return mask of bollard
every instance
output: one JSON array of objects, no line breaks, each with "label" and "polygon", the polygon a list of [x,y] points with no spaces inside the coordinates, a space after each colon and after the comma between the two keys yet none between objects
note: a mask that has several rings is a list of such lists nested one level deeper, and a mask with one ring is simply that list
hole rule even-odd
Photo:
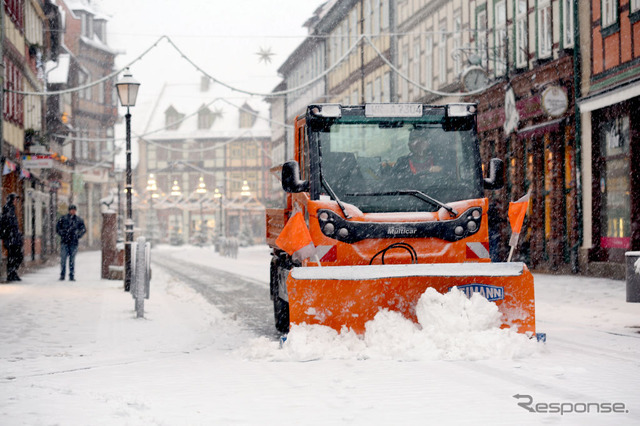
[{"label": "bollard", "polygon": [[144,318],[144,298],[149,299],[151,270],[150,269],[150,245],[144,237],[139,237],[132,248],[132,279],[130,292],[135,301],[136,318]]},{"label": "bollard", "polygon": [[632,303],[640,303],[640,252],[636,251],[636,252],[625,252],[626,264],[626,301]]}]

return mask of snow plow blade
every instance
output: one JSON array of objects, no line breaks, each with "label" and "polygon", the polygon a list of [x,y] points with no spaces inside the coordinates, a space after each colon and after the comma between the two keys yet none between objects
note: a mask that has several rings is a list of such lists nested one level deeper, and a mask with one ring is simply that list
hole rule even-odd
[{"label": "snow plow blade", "polygon": [[291,324],[318,324],[328,326],[339,331],[345,326],[358,333],[364,333],[366,322],[372,320],[380,308],[399,312],[417,323],[415,308],[420,297],[430,286],[442,294],[457,286],[469,296],[477,291],[489,300],[495,302],[502,314],[502,328],[515,327],[518,332],[535,335],[535,306],[533,276],[524,263],[467,263],[463,264],[431,264],[301,267],[292,269],[286,282]]}]

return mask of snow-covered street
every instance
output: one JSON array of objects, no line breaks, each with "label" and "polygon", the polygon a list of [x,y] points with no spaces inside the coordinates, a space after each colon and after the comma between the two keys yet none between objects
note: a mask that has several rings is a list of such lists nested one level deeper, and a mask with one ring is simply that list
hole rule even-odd
[{"label": "snow-covered street", "polygon": [[[145,302],[145,319],[135,319],[134,301],[119,282],[99,279],[100,252],[85,252],[78,254],[76,282],[58,281],[58,268],[45,268],[23,276],[23,282],[0,285],[0,422],[4,425],[91,425],[298,424],[640,424],[640,398],[637,391],[640,374],[640,305],[625,303],[625,282],[582,277],[535,274],[537,329],[547,334],[547,344],[533,342],[488,323],[471,331],[450,312],[462,305],[469,319],[492,318],[488,301],[456,299],[455,294],[425,298],[425,312],[435,305],[441,308],[433,318],[448,319],[433,327],[419,327],[391,315],[378,317],[364,338],[348,334],[337,335],[324,327],[294,327],[282,347],[275,331],[268,291],[269,250],[265,245],[241,249],[238,259],[220,258],[211,248],[159,246],[152,249],[153,275],[150,299]],[[211,267],[225,272],[214,278]],[[249,301],[234,306],[232,299]],[[171,269],[181,263],[183,270]]]}]

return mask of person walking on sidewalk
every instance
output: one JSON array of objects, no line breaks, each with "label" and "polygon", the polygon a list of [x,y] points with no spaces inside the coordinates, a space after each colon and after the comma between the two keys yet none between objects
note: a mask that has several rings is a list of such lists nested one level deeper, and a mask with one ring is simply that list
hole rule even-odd
[{"label": "person walking on sidewalk", "polygon": [[67,257],[69,260],[69,281],[75,281],[74,274],[75,258],[78,248],[79,239],[85,234],[86,228],[83,219],[76,215],[77,208],[73,204],[69,206],[69,213],[58,220],[56,227],[56,232],[61,238],[61,271],[60,280],[65,280]]},{"label": "person walking on sidewalk", "polygon": [[15,210],[15,200],[19,199],[18,195],[14,193],[10,193],[7,197],[6,203],[2,209],[2,214],[0,218],[0,236],[7,251],[7,281],[22,281],[17,272],[23,260],[23,237],[19,227],[18,219]]}]

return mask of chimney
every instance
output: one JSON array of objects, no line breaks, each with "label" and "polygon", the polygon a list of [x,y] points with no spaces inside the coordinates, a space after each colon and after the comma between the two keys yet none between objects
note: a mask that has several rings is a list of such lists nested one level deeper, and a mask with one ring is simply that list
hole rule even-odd
[{"label": "chimney", "polygon": [[209,89],[210,85],[210,81],[209,77],[205,76],[202,76],[201,78],[200,87],[200,91],[203,92],[207,92]]}]

